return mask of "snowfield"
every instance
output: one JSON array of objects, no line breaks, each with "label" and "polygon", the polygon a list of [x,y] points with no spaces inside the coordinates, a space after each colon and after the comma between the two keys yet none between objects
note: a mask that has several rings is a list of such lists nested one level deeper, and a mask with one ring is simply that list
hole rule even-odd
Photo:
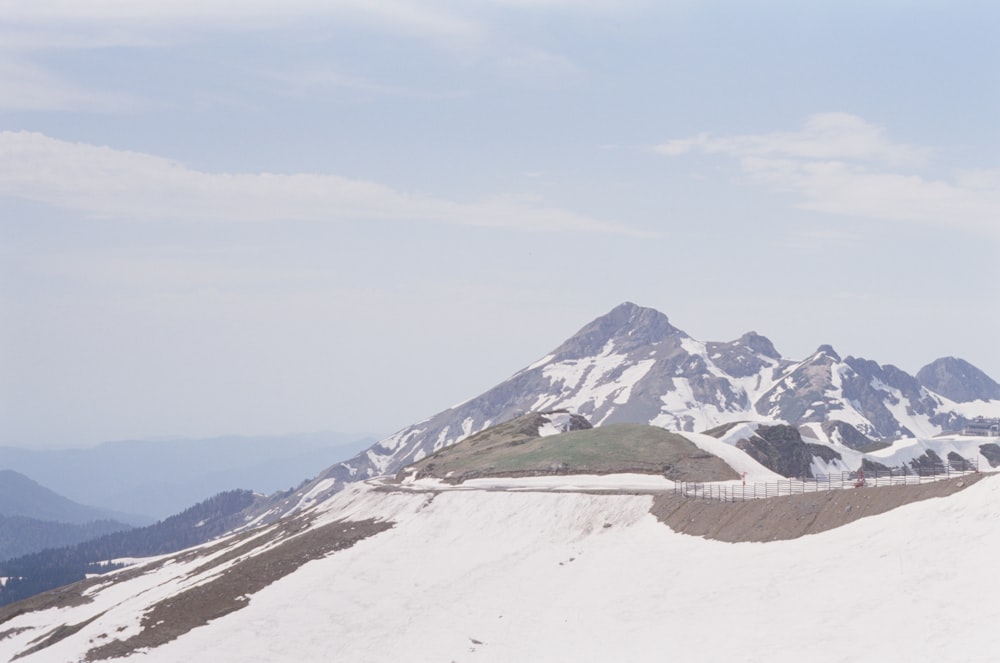
[{"label": "snowfield", "polygon": [[[1000,619],[1000,579],[993,570],[1000,543],[1000,477],[991,476],[948,498],[918,502],[823,533],[777,543],[723,543],[675,533],[650,515],[651,495],[467,489],[440,492],[390,491],[373,484],[356,484],[313,508],[315,527],[341,519],[376,518],[396,522],[394,527],[306,565],[248,598],[246,607],[128,659],[145,662],[404,661],[410,662],[611,661],[988,661],[1000,659],[995,627]],[[57,624],[95,620],[51,647],[20,659],[23,663],[79,660],[94,644],[135,632],[143,607],[201,579],[191,575],[203,560],[175,561],[142,576],[90,590],[95,603],[20,615],[0,625],[0,659],[8,660]]]}]

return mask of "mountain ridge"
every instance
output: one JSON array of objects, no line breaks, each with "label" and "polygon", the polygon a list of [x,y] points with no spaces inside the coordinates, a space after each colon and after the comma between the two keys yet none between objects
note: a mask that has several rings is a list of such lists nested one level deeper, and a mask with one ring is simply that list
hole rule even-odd
[{"label": "mountain ridge", "polygon": [[320,432],[254,436],[236,435],[209,438],[111,441],[87,448],[49,449],[26,449],[14,447],[0,447],[0,468],[8,468],[29,476],[44,485],[58,487],[60,493],[76,501],[106,509],[133,510],[144,516],[136,524],[144,525],[172,515],[220,491],[243,488],[270,493],[298,485],[303,478],[332,463],[351,457],[372,445],[377,439],[360,434],[319,431]]},{"label": "mountain ridge", "polygon": [[[753,330],[730,342],[699,341],[672,324],[664,313],[626,301],[587,324],[549,353],[489,390],[397,432],[350,459],[329,467],[301,490],[310,491],[322,486],[320,498],[328,496],[352,481],[393,472],[463,438],[526,412],[565,409],[585,416],[596,426],[611,423],[648,423],[668,430],[694,432],[729,422],[746,420],[815,427],[809,434],[824,436],[847,425],[858,434],[842,432],[859,447],[913,435],[931,436],[960,429],[975,416],[1000,417],[1000,399],[989,399],[994,382],[988,377],[976,382],[970,393],[949,392],[967,399],[960,402],[938,393],[895,366],[852,356],[842,357],[830,344],[820,344],[813,354],[799,361],[783,358],[768,338]],[[951,362],[936,370],[936,383],[961,381],[960,370],[971,364]],[[967,400],[972,395],[986,398]]]},{"label": "mountain ridge", "polygon": [[35,520],[80,525],[95,521],[108,520],[121,521],[129,525],[147,524],[146,520],[141,516],[81,504],[62,495],[19,472],[7,469],[0,469],[0,515],[29,518]]}]

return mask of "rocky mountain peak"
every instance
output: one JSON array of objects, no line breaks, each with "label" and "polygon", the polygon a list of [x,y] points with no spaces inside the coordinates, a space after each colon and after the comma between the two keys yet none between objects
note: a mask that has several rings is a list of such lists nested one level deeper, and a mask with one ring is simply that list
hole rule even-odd
[{"label": "rocky mountain peak", "polygon": [[918,372],[916,377],[920,384],[936,393],[957,402],[969,402],[977,400],[987,400],[1000,399],[1000,385],[984,373],[966,361],[955,357],[945,357],[938,359],[924,367]]},{"label": "rocky mountain peak", "polygon": [[830,344],[823,344],[818,348],[814,354],[814,358],[828,357],[829,358],[836,362],[841,362],[842,360],[838,353],[834,349]]},{"label": "rocky mountain peak", "polygon": [[754,331],[750,331],[739,338],[738,342],[759,354],[776,359],[781,359],[781,355],[776,350],[770,340]]},{"label": "rocky mountain peak", "polygon": [[613,342],[616,351],[622,353],[639,347],[651,345],[675,335],[687,336],[682,332],[671,325],[666,315],[654,309],[640,306],[630,302],[625,302],[585,326],[556,350],[554,354],[556,360],[574,359],[598,355],[604,350],[609,341]]}]

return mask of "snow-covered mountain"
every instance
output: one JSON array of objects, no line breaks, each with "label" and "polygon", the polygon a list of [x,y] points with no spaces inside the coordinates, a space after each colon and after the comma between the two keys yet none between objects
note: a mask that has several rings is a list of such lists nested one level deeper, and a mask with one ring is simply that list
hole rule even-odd
[{"label": "snow-covered mountain", "polygon": [[398,432],[351,459],[326,469],[305,491],[319,491],[318,499],[333,493],[349,482],[395,471],[472,434],[525,412],[564,409],[583,415],[595,426],[612,423],[646,423],[677,431],[701,431],[735,421],[781,422],[797,426],[809,425],[809,435],[827,440],[832,436],[857,449],[878,441],[959,431],[973,416],[1000,417],[1000,385],[966,362],[954,358],[938,359],[913,377],[896,367],[854,357],[841,358],[831,346],[821,344],[815,353],[798,362],[782,357],[767,338],[752,331],[731,342],[706,342],[692,338],[656,310],[625,302],[587,325],[552,352],[486,392]]},{"label": "snow-covered mountain", "polygon": [[[917,379],[894,367],[838,354],[826,345],[802,361],[783,359],[767,339],[753,332],[726,343],[696,341],[652,310],[625,303],[588,325],[556,350],[487,392],[394,435],[294,491],[259,499],[228,535],[178,553],[146,560],[0,609],[0,658],[34,661],[94,661],[139,657],[145,661],[292,660],[641,661],[667,658],[800,660],[805,651],[818,660],[994,660],[994,628],[1000,609],[980,602],[1000,587],[988,568],[1000,539],[1000,478],[985,473],[1000,465],[997,438],[939,433],[965,426],[972,417],[1000,415],[993,381],[960,360],[938,360]],[[897,467],[905,484],[875,487],[800,481],[794,495],[789,477]],[[782,497],[728,504],[690,497],[690,482],[747,495],[747,484],[788,485]],[[919,473],[934,465],[962,476],[930,482]]]},{"label": "snow-covered mountain", "polygon": [[782,661],[821,660],[989,661],[997,658],[996,628],[1000,604],[986,599],[1000,591],[1000,580],[990,571],[1000,540],[1000,477],[980,474],[922,485],[838,490],[724,505],[630,485],[630,477],[590,477],[605,483],[582,484],[581,478],[559,477],[558,490],[481,487],[357,482],[329,499],[278,522],[114,572],[0,610],[0,659],[31,663],[117,660],[266,663],[277,661],[610,661],[717,660]]}]

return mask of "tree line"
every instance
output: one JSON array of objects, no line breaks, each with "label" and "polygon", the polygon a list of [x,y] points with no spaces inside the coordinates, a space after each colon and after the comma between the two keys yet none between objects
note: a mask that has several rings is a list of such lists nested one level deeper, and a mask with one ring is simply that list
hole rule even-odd
[{"label": "tree line", "polygon": [[173,552],[202,543],[229,531],[242,523],[240,513],[253,504],[257,498],[250,490],[234,490],[220,493],[181,512],[149,526],[113,532],[74,545],[48,549],[0,562],[0,576],[7,579],[0,591],[0,605],[5,605],[57,587],[84,579],[87,575],[104,573],[124,566],[107,562],[121,558],[153,556]]}]

